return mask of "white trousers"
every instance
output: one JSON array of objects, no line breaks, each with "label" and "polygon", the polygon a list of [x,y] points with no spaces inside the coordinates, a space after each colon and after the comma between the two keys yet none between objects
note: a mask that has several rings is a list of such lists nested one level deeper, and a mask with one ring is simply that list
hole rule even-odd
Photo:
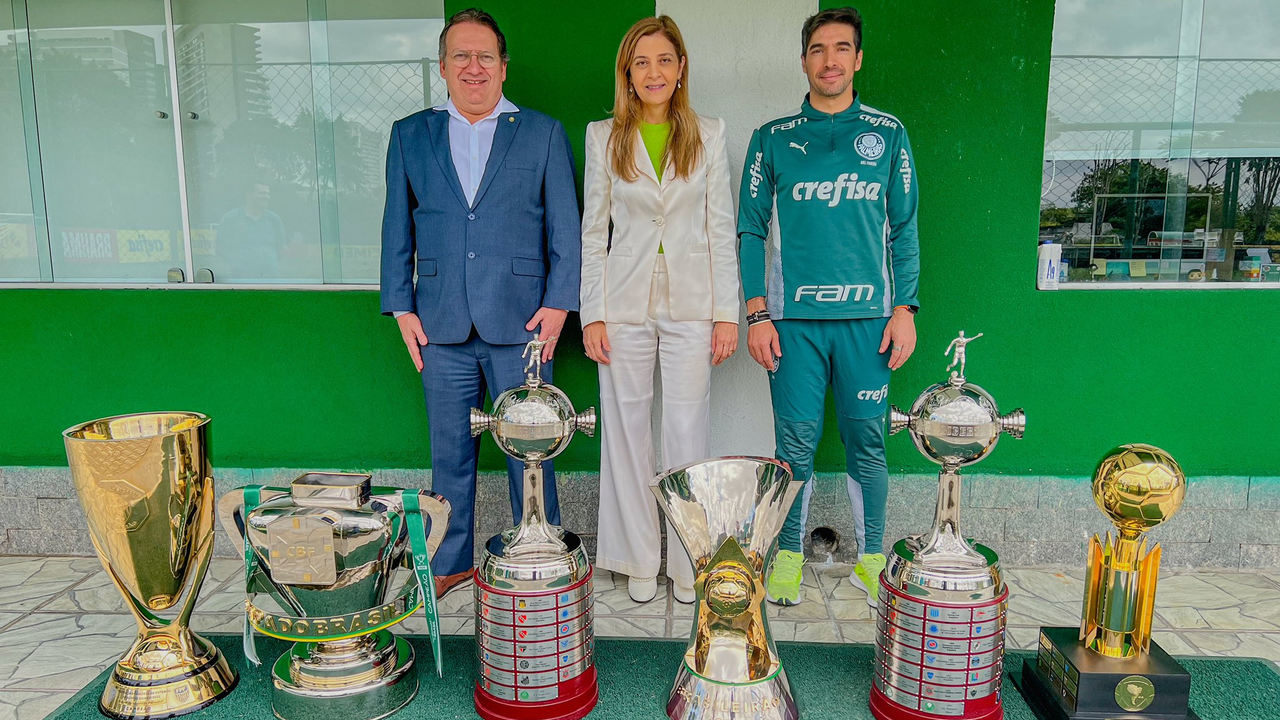
[{"label": "white trousers", "polygon": [[[670,468],[705,459],[709,452],[711,349],[712,321],[672,321],[669,311],[669,282],[664,258],[660,255],[651,283],[648,318],[640,324],[607,323],[610,365],[599,365],[602,461],[596,566],[634,577],[656,577],[661,564],[659,510],[648,485],[655,474],[652,416],[655,360],[661,373],[662,399],[661,444],[663,467]],[[694,579],[692,565],[679,537],[667,522],[668,559],[666,573],[678,586],[691,587]]]}]

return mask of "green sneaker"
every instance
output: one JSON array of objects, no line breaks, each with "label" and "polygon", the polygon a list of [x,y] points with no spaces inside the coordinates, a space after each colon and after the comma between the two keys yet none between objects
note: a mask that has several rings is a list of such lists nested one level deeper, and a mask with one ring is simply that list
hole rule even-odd
[{"label": "green sneaker", "polygon": [[766,583],[767,596],[769,601],[782,606],[793,606],[801,603],[801,593],[802,571],[804,563],[804,557],[802,553],[779,549],[774,557],[771,570]]},{"label": "green sneaker", "polygon": [[884,554],[865,554],[860,557],[849,579],[852,584],[866,592],[867,596],[867,604],[872,607],[876,607],[878,599],[879,577],[888,562]]}]

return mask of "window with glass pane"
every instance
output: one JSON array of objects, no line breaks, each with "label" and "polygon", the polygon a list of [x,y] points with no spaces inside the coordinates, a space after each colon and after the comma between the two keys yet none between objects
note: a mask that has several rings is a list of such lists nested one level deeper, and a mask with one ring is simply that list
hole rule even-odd
[{"label": "window with glass pane", "polygon": [[333,120],[331,161],[338,180],[335,202],[340,243],[335,249],[343,282],[372,283],[378,282],[382,210],[385,198],[385,156],[392,122],[448,99],[438,65],[438,39],[444,23],[442,6],[435,15],[424,11],[424,3],[413,1],[382,2],[374,9],[362,0],[327,0],[327,15],[329,106],[325,110]]},{"label": "window with glass pane", "polygon": [[1074,287],[1124,283],[1280,282],[1280,210],[1276,209],[1280,182],[1280,46],[1273,41],[1280,24],[1280,5],[1266,0],[1186,0],[1152,3],[1141,0],[1058,0],[1055,15],[1041,208],[1040,240],[1061,244],[1062,278]]},{"label": "window with glass pane", "polygon": [[247,0],[189,0],[174,2],[175,48],[194,267],[210,271],[216,283],[318,283],[322,281],[318,194],[319,186],[307,0],[279,0],[270,4]]},{"label": "window with glass pane", "polygon": [[0,280],[41,281],[35,217],[28,174],[27,139],[24,129],[23,108],[19,79],[22,69],[18,59],[27,55],[24,38],[15,32],[11,0],[0,0]]},{"label": "window with glass pane", "polygon": [[34,191],[42,192],[47,213],[53,279],[62,281],[85,282],[118,280],[164,282],[170,269],[185,265],[185,241],[180,214],[172,109],[165,41],[165,12],[162,0],[108,0],[101,2],[25,2],[33,93],[32,106],[44,185]]},{"label": "window with glass pane", "polygon": [[376,284],[388,130],[394,121],[444,99],[435,50],[443,21],[443,2],[393,0],[368,3],[349,0],[0,0],[0,281],[108,283],[198,283],[246,285]]}]

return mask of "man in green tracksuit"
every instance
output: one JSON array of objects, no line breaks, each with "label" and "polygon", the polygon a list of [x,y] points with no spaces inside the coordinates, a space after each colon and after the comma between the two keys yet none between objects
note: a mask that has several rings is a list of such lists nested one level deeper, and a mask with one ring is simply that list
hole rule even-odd
[{"label": "man in green tracksuit", "polygon": [[[881,554],[888,480],[884,451],[884,424],[890,372],[904,364],[914,350],[919,264],[916,220],[917,194],[911,151],[903,125],[896,117],[861,104],[852,81],[861,64],[861,18],[855,9],[843,8],[821,12],[807,19],[802,32],[802,63],[811,87],[800,112],[763,124],[752,136],[742,180],[738,226],[742,280],[748,315],[748,347],[753,358],[770,372],[777,457],[789,463],[796,479],[809,481],[821,432],[828,384],[833,388],[848,474],[860,487],[865,515],[865,549],[850,580],[865,589],[873,606],[885,557]],[[783,605],[798,604],[803,565],[801,503],[795,503],[784,526],[767,584],[770,600]]]}]

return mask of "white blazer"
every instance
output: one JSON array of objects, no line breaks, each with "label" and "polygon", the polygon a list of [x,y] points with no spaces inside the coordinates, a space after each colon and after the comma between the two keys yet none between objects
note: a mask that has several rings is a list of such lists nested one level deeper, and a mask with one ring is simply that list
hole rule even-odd
[{"label": "white blazer", "polygon": [[706,320],[737,323],[739,318],[739,282],[735,223],[723,120],[698,117],[704,152],[688,179],[677,178],[670,162],[665,168],[660,184],[638,130],[632,140],[638,179],[628,182],[614,174],[607,148],[613,120],[590,122],[587,128],[580,303],[581,322],[584,327],[593,322],[642,323],[647,317],[651,282],[661,242],[671,283],[670,312],[673,320]]}]

